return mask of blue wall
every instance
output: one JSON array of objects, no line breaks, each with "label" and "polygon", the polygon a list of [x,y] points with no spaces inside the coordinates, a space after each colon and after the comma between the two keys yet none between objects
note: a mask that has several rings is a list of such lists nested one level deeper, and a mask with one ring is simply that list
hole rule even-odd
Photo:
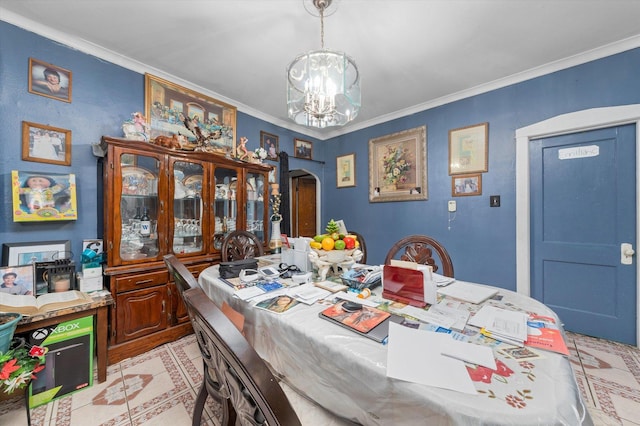
[{"label": "blue wall", "polygon": [[[559,114],[595,107],[640,103],[640,50],[636,49],[582,65],[428,110],[321,142],[242,113],[238,114],[238,136],[248,136],[250,150],[258,147],[260,130],[279,135],[280,150],[293,153],[293,137],[314,141],[314,158],[327,162],[323,164],[290,157],[290,169],[306,169],[320,178],[322,195],[322,224],[332,218],[344,220],[348,227],[366,236],[370,263],[382,263],[389,247],[399,238],[414,233],[427,234],[441,241],[451,254],[458,278],[515,289],[515,129]],[[91,151],[91,144],[99,141],[102,135],[122,136],[121,124],[135,111],[144,111],[144,76],[140,74],[66,47],[6,23],[0,21],[0,115],[3,130],[0,134],[0,193],[3,200],[0,221],[0,243],[57,240],[71,240],[74,253],[80,253],[82,239],[96,238],[100,191],[96,183],[96,160]],[[368,203],[368,139],[427,125],[428,201]],[[13,223],[11,212],[10,170],[76,173],[78,180],[79,219],[74,222],[35,223]],[[451,178],[448,174],[448,130],[484,122],[489,122],[489,171],[483,174],[482,196],[457,197],[458,210],[448,230],[447,201],[451,199]],[[21,160],[21,121],[29,121],[72,130],[72,166],[64,167]],[[73,71],[72,104],[27,93],[29,56]],[[335,156],[356,152],[356,187],[336,189]],[[502,207],[489,208],[489,195],[500,195]]]}]

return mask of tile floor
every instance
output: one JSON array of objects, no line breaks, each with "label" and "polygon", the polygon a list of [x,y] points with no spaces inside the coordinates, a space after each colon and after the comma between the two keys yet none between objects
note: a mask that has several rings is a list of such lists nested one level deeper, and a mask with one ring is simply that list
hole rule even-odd
[{"label": "tile floor", "polygon": [[[103,384],[95,383],[93,387],[31,410],[32,426],[117,425],[190,425],[194,402],[202,377],[202,364],[194,337],[190,335],[175,342],[167,344],[145,354],[109,367],[107,379]],[[640,426],[640,350],[633,347],[576,334],[568,333],[568,345],[571,350],[571,360],[581,392],[596,425],[611,425]],[[219,425],[215,418],[219,408],[209,399],[203,421],[207,426]],[[11,421],[12,411],[4,415],[0,412],[0,424],[19,424]]]}]

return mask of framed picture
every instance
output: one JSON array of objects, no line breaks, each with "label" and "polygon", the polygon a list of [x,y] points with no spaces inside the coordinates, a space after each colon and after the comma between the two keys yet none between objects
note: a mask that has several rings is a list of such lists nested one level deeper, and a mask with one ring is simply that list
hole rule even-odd
[{"label": "framed picture", "polygon": [[64,129],[49,126],[30,122],[22,121],[22,160],[29,161],[71,166],[71,131]]},{"label": "framed picture", "polygon": [[72,75],[71,71],[59,67],[33,58],[29,58],[29,74],[28,91],[31,93],[70,103],[72,90]]},{"label": "framed picture", "polygon": [[488,123],[482,123],[449,131],[449,175],[463,174],[468,173],[479,173],[488,171]]},{"label": "framed picture", "polygon": [[336,157],[336,174],[337,186],[338,188],[351,187],[356,186],[355,165],[355,153],[352,153],[341,156]]},{"label": "framed picture", "polygon": [[300,139],[294,138],[294,157],[299,158],[311,160],[313,151],[313,146],[312,142]]},{"label": "framed picture", "polygon": [[74,174],[27,172],[12,170],[13,222],[53,221],[70,220],[76,220],[78,214],[76,196],[76,180]]},{"label": "framed picture", "polygon": [[260,146],[266,150],[267,154],[267,160],[278,161],[279,147],[279,138],[278,136],[261,131],[260,134]]},{"label": "framed picture", "polygon": [[0,285],[0,292],[18,295],[35,295],[34,280],[34,270],[33,265],[23,265],[19,266],[0,267],[0,275],[2,278],[2,282]]},{"label": "framed picture", "polygon": [[56,241],[33,242],[21,243],[4,243],[2,253],[2,265],[22,265],[33,264],[37,262],[48,262],[63,259],[68,259],[72,257],[70,240],[58,240]]},{"label": "framed picture", "polygon": [[480,173],[474,174],[456,175],[452,177],[452,196],[467,196],[482,195],[482,174]]},{"label": "framed picture", "polygon": [[419,127],[376,138],[369,140],[369,202],[427,200],[427,155],[426,126]]},{"label": "framed picture", "polygon": [[150,140],[160,135],[169,136],[180,134],[185,136],[192,142],[202,140],[206,151],[225,155],[235,156],[235,149],[237,108],[215,99],[149,74],[145,74],[145,115],[150,121]]}]

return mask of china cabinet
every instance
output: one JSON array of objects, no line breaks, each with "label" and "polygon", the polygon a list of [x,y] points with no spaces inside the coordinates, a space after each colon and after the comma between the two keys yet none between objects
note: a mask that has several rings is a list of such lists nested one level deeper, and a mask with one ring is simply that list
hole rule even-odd
[{"label": "china cabinet", "polygon": [[114,138],[104,136],[101,145],[105,156],[100,158],[103,193],[103,216],[100,225],[105,244],[107,263],[105,270],[106,281],[116,303],[110,311],[109,350],[109,363],[114,363],[180,337],[191,332],[190,322],[181,298],[163,262],[164,254],[176,254],[195,276],[207,267],[220,261],[220,250],[225,236],[238,228],[254,233],[266,247],[268,225],[268,174],[271,169],[269,165],[248,163],[214,154],[170,149],[145,142]]}]

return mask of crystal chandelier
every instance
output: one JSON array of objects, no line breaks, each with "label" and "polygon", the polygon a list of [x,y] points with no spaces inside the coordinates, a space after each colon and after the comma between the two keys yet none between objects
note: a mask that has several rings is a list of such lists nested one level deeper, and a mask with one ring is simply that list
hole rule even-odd
[{"label": "crystal chandelier", "polygon": [[324,48],[324,21],[325,12],[334,0],[309,0],[319,13],[321,26],[321,50],[312,51],[297,56],[287,68],[287,96],[288,116],[298,124],[313,127],[321,128],[345,125],[357,116],[361,105],[360,85],[358,68],[354,61],[344,53]]}]

